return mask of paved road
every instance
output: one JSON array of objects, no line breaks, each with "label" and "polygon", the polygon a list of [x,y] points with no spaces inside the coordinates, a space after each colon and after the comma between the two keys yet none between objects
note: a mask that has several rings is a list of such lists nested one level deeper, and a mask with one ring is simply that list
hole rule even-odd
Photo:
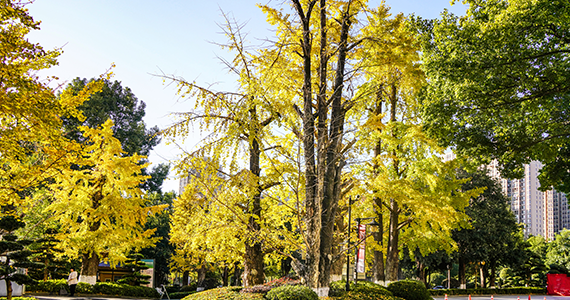
[{"label": "paved road", "polygon": [[[529,296],[530,295],[493,295],[493,300],[529,300]],[[562,296],[542,295],[531,295],[530,300],[569,300],[570,298]],[[491,300],[491,295],[476,295],[471,296],[471,300]],[[448,296],[448,300],[469,300],[469,296]],[[445,300],[445,296],[437,296],[433,298],[436,300]]]}]

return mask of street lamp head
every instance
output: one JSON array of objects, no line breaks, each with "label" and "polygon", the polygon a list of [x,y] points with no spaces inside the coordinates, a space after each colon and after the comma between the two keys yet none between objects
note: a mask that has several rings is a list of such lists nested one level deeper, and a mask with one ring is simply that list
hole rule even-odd
[{"label": "street lamp head", "polygon": [[381,224],[377,222],[376,221],[375,217],[372,221],[373,222],[371,222],[365,225],[372,226],[381,226]]}]

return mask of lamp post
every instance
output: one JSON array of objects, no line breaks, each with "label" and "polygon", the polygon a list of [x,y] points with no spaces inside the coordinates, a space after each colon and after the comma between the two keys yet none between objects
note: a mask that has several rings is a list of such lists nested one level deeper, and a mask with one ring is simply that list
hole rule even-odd
[{"label": "lamp post", "polygon": [[[366,220],[372,220],[372,222],[364,225],[371,226],[380,226],[382,225],[377,222],[375,217],[370,217],[368,218],[356,218],[357,224],[357,231],[361,230],[360,229],[360,225],[361,221]],[[358,272],[357,263],[355,260],[354,281],[356,284],[358,277]],[[355,248],[355,253],[356,261],[358,258],[358,248]],[[364,233],[364,240],[366,237],[366,230]],[[364,241],[360,240],[359,241],[357,245],[363,242]],[[348,281],[348,274],[347,276],[347,283]],[[347,285],[348,287],[348,282]]]},{"label": "lamp post", "polygon": [[350,237],[351,229],[350,231],[351,217],[351,213],[352,197],[349,197],[348,208],[348,213],[347,234],[347,253],[346,274],[346,284],[345,289],[346,291],[350,291],[349,280],[350,258]]}]

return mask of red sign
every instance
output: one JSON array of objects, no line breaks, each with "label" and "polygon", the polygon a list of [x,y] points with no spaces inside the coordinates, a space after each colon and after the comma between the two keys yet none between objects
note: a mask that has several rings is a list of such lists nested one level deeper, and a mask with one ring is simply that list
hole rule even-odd
[{"label": "red sign", "polygon": [[356,271],[359,273],[364,273],[365,271],[365,247],[366,229],[366,225],[361,224],[358,229],[358,233],[359,241],[360,242],[357,254],[357,262]]}]

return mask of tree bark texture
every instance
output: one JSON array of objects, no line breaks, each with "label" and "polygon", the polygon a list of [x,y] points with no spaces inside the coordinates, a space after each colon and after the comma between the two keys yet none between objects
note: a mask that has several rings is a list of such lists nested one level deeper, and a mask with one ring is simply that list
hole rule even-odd
[{"label": "tree bark texture", "polygon": [[459,264],[458,275],[460,287],[460,289],[466,289],[466,285],[465,266],[466,268],[465,260],[460,253],[458,264]]},{"label": "tree bark texture", "polygon": [[261,173],[260,166],[260,148],[259,139],[260,126],[257,114],[255,107],[250,110],[250,128],[249,133],[251,137],[249,148],[249,170],[252,177],[255,192],[251,200],[249,207],[248,231],[249,230],[248,240],[245,244],[244,269],[242,276],[244,286],[251,286],[263,284],[265,279],[264,272],[264,255],[262,247],[262,242],[259,240],[260,222],[262,216],[261,197],[261,189],[259,179]]},{"label": "tree bark texture", "polygon": [[[340,192],[339,184],[342,165],[342,156],[340,152],[342,145],[346,108],[343,104],[342,94],[344,87],[346,57],[348,50],[348,34],[350,26],[348,11],[343,15],[341,22],[341,29],[338,41],[338,49],[335,54],[337,59],[334,79],[330,99],[327,99],[327,65],[330,58],[328,52],[326,1],[309,1],[304,9],[299,0],[292,0],[293,4],[301,22],[303,32],[301,42],[303,65],[303,113],[302,117],[305,172],[306,245],[304,263],[306,272],[304,277],[307,285],[315,288],[328,287],[332,266],[332,253],[334,224]],[[312,50],[313,42],[310,24],[313,9],[318,6],[319,10],[320,38],[318,77],[318,92],[315,105],[313,98]]]},{"label": "tree bark texture", "polygon": [[96,283],[98,268],[100,261],[99,256],[95,253],[84,253],[82,256],[82,263],[80,279],[79,281],[88,283],[92,285]]},{"label": "tree bark texture", "polygon": [[[389,205],[388,211],[389,211],[389,230],[388,235],[389,235],[387,248],[386,261],[386,278],[388,282],[398,281],[399,263],[399,237],[400,225],[399,220],[401,209],[398,203],[393,199],[391,199]],[[397,89],[394,83],[391,86],[391,92],[389,97],[390,105],[390,122],[397,122]],[[392,154],[392,160],[395,176],[400,177],[399,161],[395,150]],[[397,133],[392,131],[392,136],[396,139]]]},{"label": "tree bark texture", "polygon": [[[100,259],[98,254],[92,251],[92,249],[86,249],[82,255],[82,265],[81,270],[80,277],[79,281],[88,283],[94,285],[97,281],[98,266],[100,262]],[[105,178],[100,178],[97,182],[95,188],[95,192],[90,199],[92,199],[91,208],[96,211],[100,206],[103,198],[103,192],[102,190],[105,182]],[[97,231],[100,226],[100,221],[95,221],[90,224],[89,230],[93,232]]]},{"label": "tree bark texture", "polygon": [[[383,225],[383,200],[377,197],[373,197],[374,209],[377,220],[380,225],[375,233],[373,231],[373,238],[375,242],[381,250],[375,250],[373,258],[373,279],[376,284],[384,284],[385,280],[384,260],[383,245],[383,234],[384,230]],[[376,95],[377,102],[374,111],[374,115],[377,116],[381,115],[383,110],[383,87],[378,87]],[[380,138],[375,145],[374,156],[376,159],[382,152],[382,141]],[[374,168],[375,176],[378,176],[379,165],[377,161],[374,161]]]},{"label": "tree bark texture", "polygon": [[390,209],[389,232],[389,236],[387,248],[386,259],[386,280],[389,282],[393,282],[398,280],[399,258],[399,231],[398,227],[399,223],[399,214],[400,210],[397,202],[393,198],[390,202]]}]

